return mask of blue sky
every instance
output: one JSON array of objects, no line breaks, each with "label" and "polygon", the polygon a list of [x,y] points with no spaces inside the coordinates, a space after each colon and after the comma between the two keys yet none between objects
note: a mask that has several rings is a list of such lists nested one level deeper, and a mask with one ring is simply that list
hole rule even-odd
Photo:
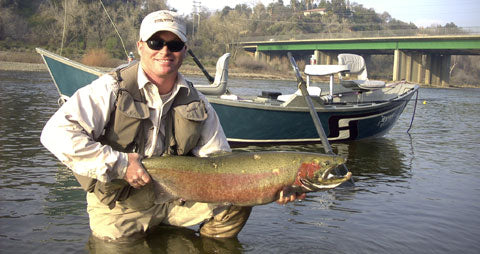
[{"label": "blue sky", "polygon": [[[433,24],[445,25],[446,23],[453,22],[458,26],[463,27],[480,27],[480,0],[349,0],[363,5],[366,8],[373,8],[378,13],[388,12],[394,18],[406,22],[412,22],[419,26],[427,27]],[[221,9],[227,5],[233,7],[240,3],[244,3],[253,7],[257,2],[262,2],[267,5],[278,0],[230,0],[226,1],[218,0],[168,0],[168,4],[184,14],[188,14],[192,12],[193,1],[200,2],[202,7],[211,10],[216,10]],[[284,4],[289,4],[290,0],[283,0]]]}]

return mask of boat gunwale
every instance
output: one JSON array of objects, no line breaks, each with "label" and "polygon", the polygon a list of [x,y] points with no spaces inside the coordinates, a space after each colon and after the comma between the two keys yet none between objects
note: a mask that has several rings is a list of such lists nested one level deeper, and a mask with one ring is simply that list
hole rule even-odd
[{"label": "boat gunwale", "polygon": [[[60,62],[72,67],[82,70],[95,75],[100,76],[108,72],[106,72],[99,70],[90,66],[85,65],[65,57],[56,54],[40,48],[36,48],[37,53],[39,53],[45,61],[45,56],[46,56]],[[48,66],[47,62],[45,64]]]},{"label": "boat gunwale", "polygon": [[[353,112],[361,111],[369,109],[381,108],[385,106],[394,102],[402,101],[407,97],[411,95],[419,89],[419,84],[404,83],[407,85],[411,86],[407,91],[391,99],[380,102],[369,102],[361,103],[341,104],[342,103],[334,104],[326,104],[321,107],[315,107],[315,110],[320,113],[321,112],[340,112],[355,111]],[[213,96],[207,96],[207,98],[210,103],[223,105],[227,106],[247,108],[264,110],[275,111],[307,112],[309,112],[309,108],[306,106],[301,107],[299,106],[284,106],[280,103],[276,104],[270,104],[262,102],[257,102],[250,100],[233,100],[223,99],[219,97]]]}]

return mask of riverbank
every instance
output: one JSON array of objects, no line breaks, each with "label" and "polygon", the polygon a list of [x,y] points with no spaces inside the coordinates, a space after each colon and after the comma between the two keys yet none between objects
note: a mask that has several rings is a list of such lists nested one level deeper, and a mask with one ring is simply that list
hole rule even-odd
[{"label": "riverbank", "polygon": [[[15,62],[13,61],[0,61],[0,70],[5,71],[28,71],[39,72],[48,71],[44,63]],[[240,72],[230,69],[229,72],[229,77],[237,78],[254,79],[263,79],[286,80],[294,80],[293,73],[290,78],[288,75],[276,75],[272,73],[253,73],[245,71],[240,71]],[[195,66],[186,64],[182,66],[180,71],[184,74],[189,75],[204,75],[197,66]],[[215,68],[210,68],[206,68],[210,75],[214,76],[215,72]],[[106,67],[105,70],[109,70]]]},{"label": "riverbank", "polygon": [[[0,71],[28,71],[39,72],[48,71],[40,56],[41,55],[24,52],[10,52],[0,51]],[[253,72],[250,70],[244,70],[237,68],[229,68],[229,77],[233,78],[244,79],[276,80],[289,80],[296,81],[295,76],[291,73],[272,73],[263,71]],[[184,63],[180,70],[184,75],[197,75],[202,76],[204,75],[200,69],[195,65]],[[419,84],[424,88],[480,88],[476,86],[465,84],[460,85],[456,84],[452,84],[447,87]],[[215,75],[215,67],[205,67],[211,76]],[[107,68],[100,68],[106,71],[110,69]]]},{"label": "riverbank", "polygon": [[0,70],[5,71],[28,71],[39,72],[48,71],[44,63],[30,63],[18,62],[4,61],[0,61]]}]

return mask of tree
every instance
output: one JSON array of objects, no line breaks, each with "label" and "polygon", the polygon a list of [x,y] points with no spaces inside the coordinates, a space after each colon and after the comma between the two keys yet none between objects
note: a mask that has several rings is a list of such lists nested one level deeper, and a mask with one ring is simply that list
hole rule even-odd
[{"label": "tree", "polygon": [[305,0],[305,4],[306,10],[309,10],[313,8],[313,0]]}]

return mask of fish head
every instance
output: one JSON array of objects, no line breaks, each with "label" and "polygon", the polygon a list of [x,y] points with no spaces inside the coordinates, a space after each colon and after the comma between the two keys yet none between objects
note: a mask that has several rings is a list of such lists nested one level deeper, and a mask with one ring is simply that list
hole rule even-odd
[{"label": "fish head", "polygon": [[343,183],[351,178],[351,172],[348,172],[344,175],[338,175],[334,174],[335,168],[343,166],[346,160],[342,157],[334,155],[330,156],[325,156],[317,158],[312,159],[311,161],[302,163],[298,171],[297,176],[295,183],[299,186],[306,192],[319,191],[331,189],[336,187]]}]

